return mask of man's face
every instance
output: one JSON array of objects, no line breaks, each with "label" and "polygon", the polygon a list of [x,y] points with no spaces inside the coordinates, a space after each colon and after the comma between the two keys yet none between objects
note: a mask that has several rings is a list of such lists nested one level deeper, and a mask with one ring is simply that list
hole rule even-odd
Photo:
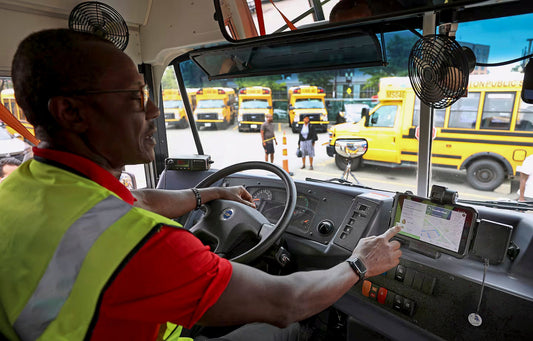
[{"label": "man's face", "polygon": [[268,122],[273,122],[273,115],[267,115],[266,118]]},{"label": "man's face", "polygon": [[[110,167],[119,168],[126,164],[136,164],[149,162],[155,159],[154,148],[157,142],[153,136],[156,131],[154,119],[159,116],[159,110],[150,99],[143,108],[142,103],[141,92],[121,92],[86,95],[91,124],[85,135],[90,144],[92,151],[105,159]],[[105,66],[103,74],[94,86],[95,91],[127,89],[141,89],[144,84],[143,78],[138,72],[136,66],[128,56],[113,47],[103,43],[91,43],[92,47],[91,56],[103,62]]]}]

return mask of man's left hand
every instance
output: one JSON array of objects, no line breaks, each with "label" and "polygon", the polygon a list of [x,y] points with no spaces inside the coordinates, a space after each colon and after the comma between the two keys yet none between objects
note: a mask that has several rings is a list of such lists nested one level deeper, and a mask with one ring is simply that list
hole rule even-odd
[{"label": "man's left hand", "polygon": [[233,186],[229,187],[221,188],[220,199],[233,200],[244,204],[254,208],[257,207],[253,201],[252,195],[242,186]]}]

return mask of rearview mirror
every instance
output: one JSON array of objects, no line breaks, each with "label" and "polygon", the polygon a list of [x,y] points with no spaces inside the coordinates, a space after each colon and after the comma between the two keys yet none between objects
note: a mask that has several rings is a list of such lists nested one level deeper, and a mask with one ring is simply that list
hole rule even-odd
[{"label": "rearview mirror", "polygon": [[[349,23],[373,24],[381,25],[385,19],[389,20],[396,18],[401,21],[407,17],[416,17],[421,13],[461,7],[467,5],[481,2],[488,3],[495,3],[500,0],[386,0],[289,0],[272,2],[268,1],[257,2],[249,0],[215,0],[216,17],[223,35],[230,41],[239,41],[249,39],[263,39],[268,36],[284,34],[289,35],[295,31],[320,30],[337,25]],[[255,7],[257,3],[261,3],[259,7]]]},{"label": "rearview mirror", "polygon": [[376,35],[372,32],[355,28],[343,30],[332,30],[318,34],[303,33],[284,40],[271,40],[264,42],[253,42],[200,49],[190,52],[189,57],[208,75],[210,80],[267,75],[273,74],[349,68],[380,66],[384,65],[382,47]]}]

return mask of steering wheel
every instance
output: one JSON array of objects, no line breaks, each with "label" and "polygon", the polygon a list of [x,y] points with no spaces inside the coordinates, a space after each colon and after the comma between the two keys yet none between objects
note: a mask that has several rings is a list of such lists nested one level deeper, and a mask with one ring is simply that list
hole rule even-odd
[{"label": "steering wheel", "polygon": [[195,188],[205,188],[230,175],[242,171],[256,169],[266,170],[279,176],[283,183],[287,194],[287,198],[282,215],[276,224],[271,224],[265,216],[256,209],[236,201],[217,199],[204,204],[207,213],[189,230],[198,237],[207,237],[216,240],[216,246],[213,252],[224,258],[243,240],[243,236],[252,236],[259,241],[253,247],[230,259],[232,261],[247,264],[253,261],[271,247],[281,236],[288,226],[295,208],[297,199],[297,193],[295,183],[288,173],[280,167],[270,163],[259,161],[252,161],[235,164],[222,169],[212,174],[197,184]]}]

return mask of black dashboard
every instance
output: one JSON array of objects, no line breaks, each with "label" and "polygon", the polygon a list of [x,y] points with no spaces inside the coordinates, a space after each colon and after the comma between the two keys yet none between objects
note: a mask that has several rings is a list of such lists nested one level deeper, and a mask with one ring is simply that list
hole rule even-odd
[{"label": "black dashboard", "polygon": [[[477,206],[478,218],[498,222],[512,226],[511,241],[501,262],[486,263],[471,252],[461,259],[445,254],[424,252],[420,250],[402,247],[402,257],[399,265],[386,273],[370,278],[356,285],[333,306],[348,316],[348,332],[355,340],[360,326],[373,330],[385,339],[402,340],[478,340],[484,338],[493,340],[530,339],[533,334],[533,251],[533,214],[504,210],[499,210]],[[346,259],[361,238],[383,233],[389,226],[395,193],[317,181],[295,181],[298,194],[297,203],[292,219],[283,237],[295,268],[299,271],[328,268]],[[285,200],[285,191],[281,182],[276,178],[240,175],[233,175],[221,181],[220,186],[243,185],[252,195],[259,211],[271,222],[276,222],[282,213]]]}]

